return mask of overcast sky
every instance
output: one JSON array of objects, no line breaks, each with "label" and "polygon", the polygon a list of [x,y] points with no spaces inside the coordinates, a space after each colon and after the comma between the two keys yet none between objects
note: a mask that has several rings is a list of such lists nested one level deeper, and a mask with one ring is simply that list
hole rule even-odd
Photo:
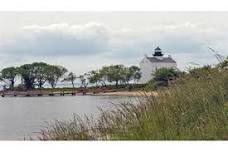
[{"label": "overcast sky", "polygon": [[70,13],[66,12],[51,13],[45,12],[40,13],[28,12],[0,12],[0,68],[8,66],[15,66],[36,61],[41,61],[53,64],[62,65],[77,74],[81,74],[92,69],[96,69],[105,65],[115,64],[134,65],[138,65],[144,54],[152,55],[155,47],[160,46],[164,53],[173,57],[177,61],[179,69],[185,69],[193,63],[204,64],[215,64],[216,60],[212,53],[208,50],[208,45],[224,55],[228,55],[228,13],[172,13],[168,12],[164,13],[156,13],[152,12],[148,13],[124,12],[115,13],[99,12],[89,12],[85,13],[75,12]]}]

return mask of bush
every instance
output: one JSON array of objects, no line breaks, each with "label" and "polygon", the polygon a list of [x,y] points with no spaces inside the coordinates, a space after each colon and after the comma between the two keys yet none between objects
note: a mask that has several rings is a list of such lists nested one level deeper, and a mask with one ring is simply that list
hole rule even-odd
[{"label": "bush", "polygon": [[148,82],[145,88],[146,91],[152,90],[156,90],[156,89],[169,86],[171,82],[175,80],[179,77],[184,76],[185,73],[181,72],[176,69],[172,68],[161,68],[155,71],[157,72],[153,73],[152,74],[153,78]]}]

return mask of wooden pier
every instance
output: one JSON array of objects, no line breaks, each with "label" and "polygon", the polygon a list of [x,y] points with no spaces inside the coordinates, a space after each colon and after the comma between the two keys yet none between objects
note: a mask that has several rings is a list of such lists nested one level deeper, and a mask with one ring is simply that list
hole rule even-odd
[{"label": "wooden pier", "polygon": [[23,92],[15,91],[12,91],[8,92],[2,92],[0,93],[1,97],[34,97],[38,96],[36,97],[47,96],[64,96],[68,95],[69,97],[69,95],[73,96],[78,95],[85,95],[89,93],[85,92],[67,91],[60,92],[56,92],[44,91],[29,91]]},{"label": "wooden pier", "polygon": [[103,92],[101,93],[110,92],[114,92],[110,90],[109,91],[105,90],[98,89],[94,91],[89,91],[85,89],[79,89],[81,90],[69,91],[53,91],[41,90],[25,91],[0,91],[0,96],[3,97],[33,97],[50,96],[67,96],[84,95],[90,95],[97,94]]}]

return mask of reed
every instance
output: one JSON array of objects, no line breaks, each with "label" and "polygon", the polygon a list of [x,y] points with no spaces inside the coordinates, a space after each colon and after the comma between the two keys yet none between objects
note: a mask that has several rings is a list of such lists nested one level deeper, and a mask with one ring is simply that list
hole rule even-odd
[{"label": "reed", "polygon": [[106,112],[101,110],[101,117],[97,120],[87,117],[81,118],[77,116],[74,116],[73,120],[66,122],[57,121],[53,124],[42,130],[38,138],[41,140],[228,140],[228,69],[219,70],[215,68],[207,70],[201,70],[197,75],[188,74],[175,81],[170,87],[158,90],[156,96],[146,94],[135,100],[138,100],[137,104],[129,103],[118,105],[116,110]]}]

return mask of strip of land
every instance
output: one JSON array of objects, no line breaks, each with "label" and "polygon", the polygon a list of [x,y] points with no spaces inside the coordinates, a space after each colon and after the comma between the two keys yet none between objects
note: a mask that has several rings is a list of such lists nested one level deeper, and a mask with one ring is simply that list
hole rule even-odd
[{"label": "strip of land", "polygon": [[99,93],[95,95],[110,96],[137,96],[135,97],[140,96],[146,96],[144,95],[148,96],[152,95],[156,95],[156,92],[152,92],[151,90],[151,92],[137,91],[116,91],[118,92],[113,92]]}]

